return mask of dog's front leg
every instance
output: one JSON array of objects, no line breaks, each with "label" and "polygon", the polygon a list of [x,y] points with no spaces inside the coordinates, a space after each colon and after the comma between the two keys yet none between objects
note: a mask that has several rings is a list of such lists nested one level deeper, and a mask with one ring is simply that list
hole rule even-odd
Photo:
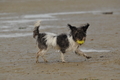
[{"label": "dog's front leg", "polygon": [[67,62],[64,60],[64,53],[61,52],[61,59],[63,63]]},{"label": "dog's front leg", "polygon": [[78,55],[81,55],[87,58],[88,59],[92,58],[91,57],[86,55],[86,54],[78,49],[74,52]]}]

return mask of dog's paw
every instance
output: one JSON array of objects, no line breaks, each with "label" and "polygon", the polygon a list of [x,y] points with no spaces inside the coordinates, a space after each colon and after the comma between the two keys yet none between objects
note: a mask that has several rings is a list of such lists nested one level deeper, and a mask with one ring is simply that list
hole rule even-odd
[{"label": "dog's paw", "polygon": [[85,58],[89,59],[93,57],[88,56]]}]

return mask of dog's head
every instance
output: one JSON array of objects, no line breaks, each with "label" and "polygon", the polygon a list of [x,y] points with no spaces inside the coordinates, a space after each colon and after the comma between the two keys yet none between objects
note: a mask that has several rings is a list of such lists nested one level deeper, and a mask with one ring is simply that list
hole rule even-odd
[{"label": "dog's head", "polygon": [[[71,35],[73,36],[73,40],[78,43],[81,44],[83,44],[86,38],[86,33],[89,26],[89,23],[88,23],[86,24],[85,24],[79,27],[71,26],[73,25],[68,24],[68,28],[69,27],[71,31]],[[81,42],[80,43],[80,41],[81,41]]]}]

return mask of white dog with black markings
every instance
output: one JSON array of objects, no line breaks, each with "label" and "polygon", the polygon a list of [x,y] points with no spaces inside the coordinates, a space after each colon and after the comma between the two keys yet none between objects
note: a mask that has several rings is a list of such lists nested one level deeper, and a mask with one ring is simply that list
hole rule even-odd
[{"label": "white dog with black markings", "polygon": [[41,33],[39,32],[40,22],[42,21],[37,21],[35,24],[34,30],[33,33],[33,38],[36,38],[37,39],[37,43],[39,50],[37,53],[36,62],[36,63],[40,62],[38,60],[39,56],[41,56],[45,62],[49,62],[44,58],[44,54],[48,51],[47,50],[52,47],[53,48],[55,48],[61,51],[61,58],[62,62],[65,62],[64,55],[67,51],[72,51],[79,55],[82,55],[88,59],[92,58],[91,57],[86,55],[86,54],[81,51],[80,52],[79,46],[83,44],[85,42],[86,36],[86,32],[89,26],[89,24],[88,23],[82,26],[78,27],[73,26],[69,24],[68,25],[69,29],[70,27],[71,32],[68,34],[63,33],[58,35],[53,33]]}]

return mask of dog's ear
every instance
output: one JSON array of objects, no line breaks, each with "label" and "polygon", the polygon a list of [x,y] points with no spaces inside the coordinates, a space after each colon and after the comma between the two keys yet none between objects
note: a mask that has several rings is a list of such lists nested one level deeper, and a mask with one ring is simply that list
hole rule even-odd
[{"label": "dog's ear", "polygon": [[84,31],[85,33],[90,25],[88,22],[87,24],[86,24],[80,28]]},{"label": "dog's ear", "polygon": [[76,27],[72,26],[69,24],[68,23],[68,27],[69,27],[71,31],[75,31],[76,29]]}]

